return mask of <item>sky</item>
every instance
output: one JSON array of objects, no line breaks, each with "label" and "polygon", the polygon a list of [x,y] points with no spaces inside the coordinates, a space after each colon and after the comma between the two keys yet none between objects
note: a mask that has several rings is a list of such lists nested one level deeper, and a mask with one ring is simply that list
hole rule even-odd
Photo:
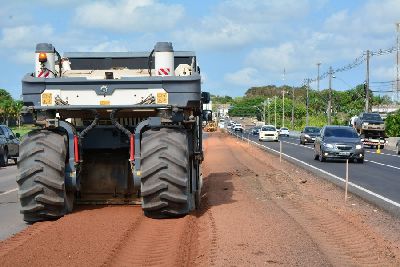
[{"label": "sky", "polygon": [[[368,50],[375,51],[396,47],[396,23],[400,21],[400,0],[394,0],[260,0],[203,1],[145,0],[100,0],[96,1],[62,0],[9,1],[1,0],[0,23],[0,87],[9,91],[18,100],[21,94],[21,80],[24,74],[34,71],[34,53],[36,43],[52,43],[60,53],[76,51],[151,51],[157,41],[171,41],[175,51],[195,51],[202,71],[202,90],[219,95],[242,96],[251,86],[276,85],[302,86],[305,78],[315,79],[317,75],[317,63],[320,62],[320,74],[327,72],[330,65],[335,70],[350,63]],[[390,81],[396,80],[396,52],[372,57],[370,61],[370,73],[371,89],[381,91],[393,90]],[[364,82],[366,75],[366,64],[364,62],[351,70],[335,73],[331,86],[338,90],[346,90]],[[320,81],[320,89],[328,88],[328,78]],[[312,82],[310,87],[317,89],[317,82]]]}]

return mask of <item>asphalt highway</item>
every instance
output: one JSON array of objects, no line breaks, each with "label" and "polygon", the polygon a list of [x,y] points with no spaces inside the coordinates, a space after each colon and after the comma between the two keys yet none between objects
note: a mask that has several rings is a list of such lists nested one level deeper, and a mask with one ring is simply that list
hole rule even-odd
[{"label": "asphalt highway", "polygon": [[[382,149],[379,155],[376,149],[365,148],[365,159],[364,164],[356,163],[349,163],[349,180],[355,189],[362,192],[361,196],[366,197],[379,206],[386,209],[400,211],[400,156],[394,152],[386,149]],[[320,162],[314,158],[313,144],[300,145],[298,137],[288,136],[290,137],[279,137],[282,144],[282,148],[283,158],[288,159],[302,167],[326,177],[336,180],[337,184],[343,184],[343,180],[346,175],[346,160],[335,160],[324,162]],[[237,133],[239,137],[243,137],[245,141],[248,139],[254,144],[258,144],[263,146],[273,153],[279,152],[280,148],[279,142],[263,142],[258,140],[258,135],[251,134],[249,130],[245,130],[244,133]],[[378,200],[378,204],[373,200]]]},{"label": "asphalt highway", "polygon": [[22,216],[19,212],[19,208],[17,191],[16,174],[17,170],[15,164],[11,164],[6,167],[0,167],[0,241],[5,239],[27,227],[28,225],[23,221]]}]

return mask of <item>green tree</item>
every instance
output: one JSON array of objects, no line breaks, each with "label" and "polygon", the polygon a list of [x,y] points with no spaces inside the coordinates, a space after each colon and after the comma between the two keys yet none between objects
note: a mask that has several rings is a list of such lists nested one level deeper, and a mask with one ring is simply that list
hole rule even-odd
[{"label": "green tree", "polygon": [[396,137],[400,136],[400,110],[397,110],[395,113],[389,114],[385,121],[386,127],[386,134],[389,136]]},{"label": "green tree", "polygon": [[11,99],[3,99],[0,103],[0,108],[3,119],[3,124],[9,125],[9,119],[12,113],[13,105],[13,100]]}]

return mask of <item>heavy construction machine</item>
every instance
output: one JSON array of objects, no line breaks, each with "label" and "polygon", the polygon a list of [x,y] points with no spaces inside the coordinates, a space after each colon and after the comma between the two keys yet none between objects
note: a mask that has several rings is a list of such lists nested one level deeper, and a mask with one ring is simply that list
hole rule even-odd
[{"label": "heavy construction machine", "polygon": [[171,42],[158,42],[151,52],[83,52],[65,53],[62,57],[51,43],[40,43],[36,45],[35,59],[35,71],[24,76],[22,81],[23,115],[24,120],[34,122],[40,129],[32,131],[23,138],[20,147],[17,182],[19,187],[20,210],[25,221],[32,222],[58,218],[72,211],[74,204],[86,203],[105,204],[141,204],[146,216],[157,218],[184,216],[200,205],[201,179],[201,164],[203,160],[202,139],[202,122],[212,119],[212,112],[201,107],[210,101],[209,93],[201,92],[201,77],[195,53],[174,51]]}]

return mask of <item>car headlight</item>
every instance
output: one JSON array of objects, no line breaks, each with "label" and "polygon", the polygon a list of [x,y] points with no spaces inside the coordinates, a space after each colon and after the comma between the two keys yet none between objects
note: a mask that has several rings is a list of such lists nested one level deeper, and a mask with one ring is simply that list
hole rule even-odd
[{"label": "car headlight", "polygon": [[305,134],[306,139],[307,138],[311,138],[310,137],[308,134]]},{"label": "car headlight", "polygon": [[362,149],[362,144],[358,144],[354,147],[357,149]]},{"label": "car headlight", "polygon": [[366,126],[370,123],[367,122],[363,122],[363,125]]},{"label": "car headlight", "polygon": [[333,145],[328,143],[324,143],[324,146],[327,148],[333,149],[335,147]]}]

